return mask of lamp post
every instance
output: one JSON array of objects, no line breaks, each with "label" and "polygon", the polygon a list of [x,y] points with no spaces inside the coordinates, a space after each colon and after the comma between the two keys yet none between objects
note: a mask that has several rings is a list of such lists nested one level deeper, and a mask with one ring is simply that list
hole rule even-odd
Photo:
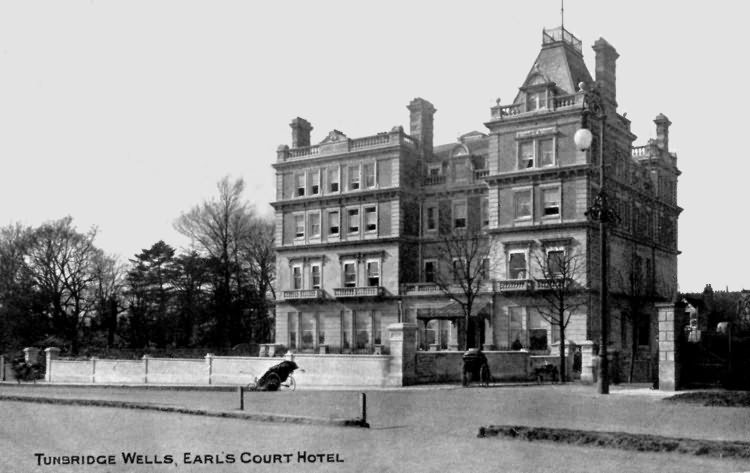
[{"label": "lamp post", "polygon": [[577,148],[582,151],[590,150],[593,140],[590,119],[592,115],[598,120],[599,176],[599,191],[592,204],[584,214],[593,222],[597,222],[599,228],[600,258],[600,296],[599,300],[600,320],[599,368],[597,388],[599,394],[609,394],[609,380],[607,350],[609,326],[608,293],[608,260],[607,237],[607,224],[615,222],[618,218],[613,209],[609,207],[605,190],[604,137],[604,129],[606,116],[599,90],[595,87],[588,87],[582,82],[579,86],[584,93],[583,127],[576,132],[574,138]]}]

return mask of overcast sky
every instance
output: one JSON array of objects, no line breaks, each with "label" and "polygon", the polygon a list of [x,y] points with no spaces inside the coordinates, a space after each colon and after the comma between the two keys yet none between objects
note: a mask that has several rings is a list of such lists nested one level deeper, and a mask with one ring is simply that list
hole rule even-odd
[{"label": "overcast sky", "polygon": [[[273,163],[277,146],[291,142],[290,120],[299,115],[313,123],[312,142],[320,142],[332,128],[353,137],[371,135],[401,125],[408,129],[408,101],[420,95],[436,105],[435,144],[451,142],[467,131],[483,130],[496,99],[510,104],[540,49],[542,28],[560,26],[560,0],[428,2],[283,1],[51,1],[0,1],[0,225],[18,222],[33,226],[71,214],[80,230],[99,227],[98,246],[126,260],[161,239],[179,248],[187,243],[172,227],[176,217],[215,192],[215,183],[225,175],[245,178],[248,197],[261,213],[271,213],[268,203],[274,199]],[[617,88],[620,113],[627,112],[639,146],[655,136],[654,117],[662,112],[672,120],[670,144],[682,173],[677,198],[684,210],[679,222],[679,284],[682,291],[699,291],[709,282],[716,289],[750,287],[745,239],[747,190],[748,154],[743,144],[750,101],[743,80],[748,77],[745,3],[726,0],[713,2],[568,0],[565,5],[565,27],[583,41],[585,59],[593,76],[593,42],[602,36],[618,49]]]}]

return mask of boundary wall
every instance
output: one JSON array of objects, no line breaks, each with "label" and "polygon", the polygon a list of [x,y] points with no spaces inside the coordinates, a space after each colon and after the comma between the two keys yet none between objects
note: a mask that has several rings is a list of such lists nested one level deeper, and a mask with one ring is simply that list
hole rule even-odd
[{"label": "boundary wall", "polygon": [[[144,357],[140,360],[111,360],[107,359],[69,360],[59,358],[59,348],[45,349],[47,369],[44,379],[50,383],[216,385],[248,385],[269,368],[285,359],[296,362],[301,368],[293,374],[298,385],[310,387],[340,386],[379,387],[411,385],[421,383],[460,382],[463,368],[462,352],[451,351],[417,352],[416,347],[416,324],[400,323],[388,326],[390,351],[388,355],[308,354],[288,353],[283,357],[235,357],[207,355],[202,359],[181,359]],[[494,381],[528,381],[533,375],[535,368],[545,364],[559,365],[558,355],[533,355],[526,351],[485,351]]]}]

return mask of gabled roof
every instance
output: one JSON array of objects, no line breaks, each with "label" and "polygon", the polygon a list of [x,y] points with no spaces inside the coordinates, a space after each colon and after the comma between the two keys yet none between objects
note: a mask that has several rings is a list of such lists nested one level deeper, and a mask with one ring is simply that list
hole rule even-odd
[{"label": "gabled roof", "polygon": [[[459,147],[468,149],[470,155],[475,156],[486,156],[488,154],[489,142],[487,135],[481,134],[482,136],[475,135],[472,131],[472,139],[466,140],[462,140],[458,142],[448,143],[435,146],[433,152],[435,156],[441,160],[444,159],[448,159],[459,154],[454,154],[454,150]],[[462,138],[467,135],[462,135]]]}]

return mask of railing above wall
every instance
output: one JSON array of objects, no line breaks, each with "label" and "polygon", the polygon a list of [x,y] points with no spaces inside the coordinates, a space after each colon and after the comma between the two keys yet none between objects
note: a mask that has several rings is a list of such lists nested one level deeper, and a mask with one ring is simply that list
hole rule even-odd
[{"label": "railing above wall", "polygon": [[384,288],[379,286],[374,286],[372,287],[356,287],[334,288],[334,296],[337,298],[366,297],[378,297],[382,296],[384,292]]},{"label": "railing above wall", "polygon": [[543,29],[543,44],[549,44],[557,42],[563,42],[572,46],[577,52],[582,53],[582,41],[561,26],[553,29]]},{"label": "railing above wall", "polygon": [[299,300],[322,299],[325,297],[325,292],[320,289],[309,289],[305,290],[294,290],[282,291],[281,298],[285,300]]},{"label": "railing above wall", "polygon": [[[443,174],[441,175],[430,175],[426,176],[423,180],[423,186],[445,185],[448,180],[448,176]],[[485,177],[489,176],[489,169],[477,169],[479,170],[474,170],[471,176],[471,180],[467,180],[457,181],[455,182],[463,183],[480,181]]]},{"label": "railing above wall", "polygon": [[310,146],[290,149],[288,146],[281,146],[278,150],[277,162],[305,159],[350,152],[399,145],[407,146],[414,149],[417,145],[416,141],[410,136],[404,133],[400,126],[390,132],[382,132],[374,135],[353,139],[345,138]]},{"label": "railing above wall", "polygon": [[506,105],[497,105],[491,108],[491,119],[508,119],[528,113],[547,113],[574,108],[582,108],[584,94],[580,92],[574,94],[551,97],[539,106],[531,110],[527,109],[526,103],[522,103]]},{"label": "railing above wall", "polygon": [[533,285],[533,281],[528,279],[520,279],[516,280],[497,280],[493,281],[493,288],[495,292],[505,292],[524,291],[528,291],[532,289]]}]

